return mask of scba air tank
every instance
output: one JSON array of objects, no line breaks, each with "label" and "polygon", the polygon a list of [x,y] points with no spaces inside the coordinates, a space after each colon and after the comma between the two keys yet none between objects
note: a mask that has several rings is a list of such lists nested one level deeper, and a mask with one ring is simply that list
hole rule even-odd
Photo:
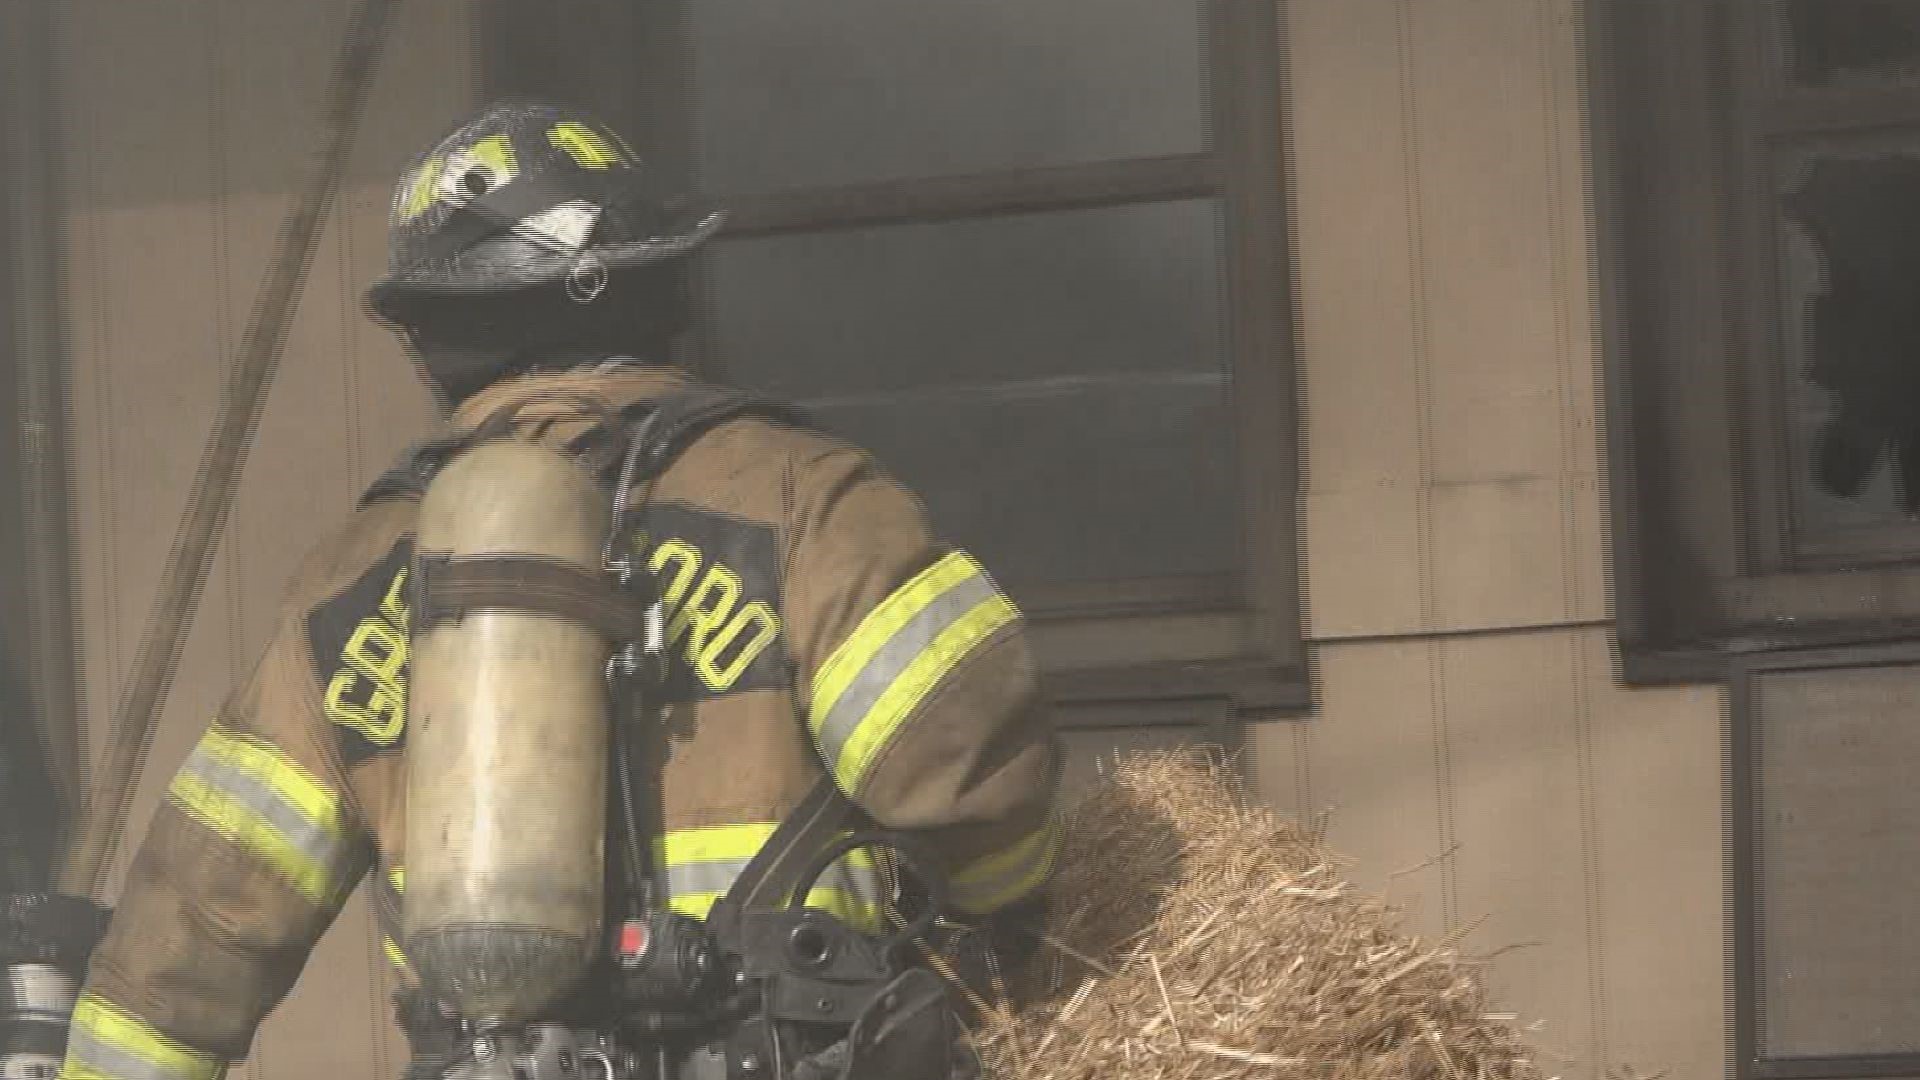
[{"label": "scba air tank", "polygon": [[[540,609],[556,590],[555,576],[615,589],[601,562],[610,509],[608,495],[583,468],[557,450],[504,438],[465,450],[436,474],[420,504],[412,587],[404,948],[425,989],[471,1022],[512,1022],[532,1019],[575,986],[595,954],[602,929],[609,724],[607,665],[617,645],[587,619]],[[527,606],[483,598],[522,579],[533,584]],[[514,562],[546,573],[515,575]]]}]

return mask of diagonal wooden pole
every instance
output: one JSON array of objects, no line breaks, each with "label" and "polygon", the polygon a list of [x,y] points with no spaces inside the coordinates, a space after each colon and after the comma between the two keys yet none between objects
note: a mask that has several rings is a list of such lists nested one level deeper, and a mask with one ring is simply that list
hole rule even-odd
[{"label": "diagonal wooden pole", "polygon": [[327,133],[310,180],[281,228],[276,255],[260,287],[240,354],[232,368],[137,656],[131,680],[115,714],[107,760],[93,787],[87,815],[56,876],[56,888],[69,895],[100,899],[135,793],[139,772],[177,666],[186,633],[208,574],[215,542],[229,517],[241,464],[252,439],[313,257],[322,223],[335,198],[364,110],[378,58],[400,0],[362,0],[355,11],[327,94],[325,118]]}]

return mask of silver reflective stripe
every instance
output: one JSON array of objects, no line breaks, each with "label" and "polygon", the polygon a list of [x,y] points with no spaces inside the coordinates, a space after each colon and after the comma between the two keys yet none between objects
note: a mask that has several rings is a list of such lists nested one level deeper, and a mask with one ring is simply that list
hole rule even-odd
[{"label": "silver reflective stripe", "polygon": [[62,1071],[63,1080],[219,1080],[227,1065],[218,1057],[191,1049],[162,1033],[146,1021],[93,994],[84,992],[76,1004],[69,1032],[67,1060]]},{"label": "silver reflective stripe", "polygon": [[856,867],[842,861],[836,863],[823,874],[820,885],[829,888],[837,888],[856,898],[863,907],[877,910],[881,904],[884,896],[884,882],[878,870]]},{"label": "silver reflective stripe", "polygon": [[218,791],[223,792],[265,820],[301,855],[317,867],[337,871],[343,849],[335,833],[307,816],[259,779],[211,756],[202,748],[196,748],[182,767],[182,771]]},{"label": "silver reflective stripe", "polygon": [[[748,865],[748,858],[691,863],[665,868],[666,889],[673,898],[726,892]],[[853,866],[844,859],[838,860],[823,873],[813,888],[842,891],[865,905],[877,905],[882,898],[883,888],[882,878],[876,870]]]},{"label": "silver reflective stripe", "polygon": [[46,1054],[16,1053],[0,1053],[0,1080],[54,1080],[62,1063],[58,1057]]},{"label": "silver reflective stripe", "polygon": [[54,966],[39,964],[20,964],[5,968],[6,999],[0,1006],[0,1012],[24,1019],[56,1023],[64,1026],[70,1017],[77,995],[77,988],[73,980],[64,972]]},{"label": "silver reflective stripe", "polygon": [[689,864],[665,868],[666,885],[670,896],[684,896],[706,893],[724,893],[743,870],[749,861],[743,859]]},{"label": "silver reflective stripe", "polygon": [[889,636],[835,701],[819,728],[818,740],[828,760],[837,762],[846,743],[896,680],[941,634],[982,603],[998,594],[994,583],[986,574],[977,572],[936,597]]},{"label": "silver reflective stripe", "polygon": [[76,1025],[70,1029],[68,1037],[68,1059],[84,1066],[95,1074],[120,1080],[186,1080],[185,1076],[120,1048],[101,1041],[93,1033]]}]

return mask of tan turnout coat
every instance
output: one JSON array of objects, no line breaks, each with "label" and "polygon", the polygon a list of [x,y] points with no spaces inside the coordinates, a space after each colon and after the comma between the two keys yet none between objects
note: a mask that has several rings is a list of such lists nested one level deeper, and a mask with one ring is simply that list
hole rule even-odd
[{"label": "tan turnout coat", "polygon": [[[653,839],[672,907],[701,916],[780,820],[826,772],[881,825],[917,831],[944,860],[959,909],[986,914],[1034,894],[1052,867],[1059,753],[1042,708],[1020,614],[975,559],[940,542],[916,498],[860,449],[819,433],[748,416],[725,422],[694,442],[658,479],[640,552],[659,576],[670,622],[669,706],[655,740],[663,834]],[[258,1025],[291,988],[312,948],[358,883],[371,871],[391,959],[407,978],[397,925],[405,883],[407,609],[404,585],[418,500],[396,495],[364,504],[294,574],[270,645],[179,770],[141,846],[75,1013],[64,1080],[211,1080],[247,1051]],[[499,383],[463,405],[451,422],[466,429],[502,405],[543,391],[588,391],[616,407],[695,384],[681,371],[660,367],[530,375]],[[823,878],[809,902],[869,925],[879,918],[883,884],[862,852]],[[544,437],[562,439],[578,428],[562,423]]]}]

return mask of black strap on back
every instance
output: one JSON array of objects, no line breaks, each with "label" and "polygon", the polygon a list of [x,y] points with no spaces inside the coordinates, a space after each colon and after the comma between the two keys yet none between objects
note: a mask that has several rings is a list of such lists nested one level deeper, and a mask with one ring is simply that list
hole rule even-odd
[{"label": "black strap on back", "polygon": [[719,945],[734,951],[740,946],[742,916],[746,911],[785,907],[800,883],[800,877],[810,860],[849,827],[865,823],[865,815],[842,791],[831,775],[823,775],[806,797],[781,822],[739,874],[727,892],[713,904],[704,922]]},{"label": "black strap on back", "polygon": [[452,455],[467,444],[465,438],[451,436],[422,442],[409,447],[395,464],[388,469],[361,495],[358,505],[363,507],[382,499],[398,496],[417,499],[424,494],[434,474]]},{"label": "black strap on back", "polygon": [[636,481],[658,476],[675,458],[702,435],[723,422],[743,416],[756,416],[800,427],[809,425],[805,414],[795,406],[757,397],[735,389],[706,385],[697,385],[659,399],[643,399],[620,409],[613,423],[598,426],[573,440],[568,449],[590,456],[610,448],[610,439],[623,455],[629,448],[624,440],[639,435],[645,442],[640,446]]}]

